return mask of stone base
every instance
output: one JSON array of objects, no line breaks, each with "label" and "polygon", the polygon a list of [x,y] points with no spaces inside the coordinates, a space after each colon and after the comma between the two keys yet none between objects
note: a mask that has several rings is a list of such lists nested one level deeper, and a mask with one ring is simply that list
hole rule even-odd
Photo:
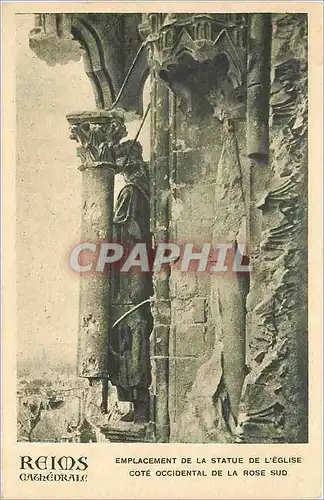
[{"label": "stone base", "polygon": [[101,432],[109,442],[155,442],[154,435],[153,428],[154,424],[150,423],[139,424],[131,422],[124,422],[120,421],[115,423],[108,423],[101,426],[100,429]]}]

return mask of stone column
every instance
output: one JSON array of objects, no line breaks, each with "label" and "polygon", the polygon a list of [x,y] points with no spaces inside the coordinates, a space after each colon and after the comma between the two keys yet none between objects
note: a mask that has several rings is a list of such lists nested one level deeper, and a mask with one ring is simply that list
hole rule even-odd
[{"label": "stone column", "polygon": [[247,82],[247,155],[249,160],[250,190],[250,205],[248,225],[249,243],[249,249],[250,259],[254,259],[261,232],[261,213],[255,206],[264,189],[269,173],[268,163],[269,159],[269,107],[270,85],[271,55],[271,41],[272,37],[271,14],[251,14],[248,41]]},{"label": "stone column", "polygon": [[[67,119],[71,125],[71,138],[79,143],[78,155],[81,160],[81,165],[78,169],[82,171],[83,182],[82,209],[82,242],[96,244],[112,241],[113,223],[114,177],[117,168],[116,163],[115,149],[121,139],[127,135],[121,111],[95,111],[69,115]],[[79,376],[88,378],[91,384],[94,380],[104,380],[101,406],[103,411],[107,411],[107,392],[106,387],[110,369],[108,361],[109,351],[109,330],[111,326],[111,267],[106,273],[97,273],[93,271],[81,274],[80,294],[78,366]],[[89,254],[80,256],[81,261],[89,260]],[[92,262],[94,253],[90,252]]]},{"label": "stone column", "polygon": [[[168,265],[164,270],[154,276],[154,306],[153,310],[154,324],[151,361],[154,369],[154,379],[156,438],[157,442],[167,442],[169,438],[170,427],[168,406],[169,364],[169,341],[171,314],[169,291],[169,283],[170,269]],[[154,236],[157,243],[168,242],[169,214],[169,194],[170,190],[169,181],[169,91],[160,80],[155,80],[152,96],[155,102],[155,125],[153,131],[154,184],[155,188],[154,219]]]},{"label": "stone column", "polygon": [[248,156],[262,163],[267,163],[268,158],[269,142],[268,124],[269,120],[269,101],[270,79],[271,55],[271,14],[251,14],[250,30],[249,34],[248,53],[247,92],[247,152]]}]

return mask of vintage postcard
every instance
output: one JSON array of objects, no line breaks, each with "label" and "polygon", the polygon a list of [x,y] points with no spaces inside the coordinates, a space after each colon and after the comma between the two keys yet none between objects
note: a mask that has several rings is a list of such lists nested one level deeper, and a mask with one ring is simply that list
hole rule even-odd
[{"label": "vintage postcard", "polygon": [[3,2],[2,7],[2,229],[2,498],[7,499],[123,499],[197,498],[210,499],[275,499],[322,498],[322,272],[323,5],[319,2],[106,2]]}]

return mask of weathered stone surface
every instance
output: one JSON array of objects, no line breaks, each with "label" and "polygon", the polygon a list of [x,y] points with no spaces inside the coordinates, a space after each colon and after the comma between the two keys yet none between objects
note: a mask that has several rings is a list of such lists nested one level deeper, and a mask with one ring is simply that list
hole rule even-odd
[{"label": "weathered stone surface", "polygon": [[189,433],[189,427],[184,426],[184,429],[180,423],[187,412],[188,396],[192,387],[197,371],[202,363],[201,357],[198,358],[194,356],[180,356],[169,359],[169,403],[170,425],[170,438],[172,442],[185,441],[195,439],[195,433]]},{"label": "weathered stone surface", "polygon": [[229,397],[224,382],[220,344],[218,344],[214,350],[212,357],[207,361],[201,365],[197,372],[195,379],[190,391],[185,393],[186,403],[184,408],[180,415],[180,421],[177,427],[177,440],[181,442],[193,442],[208,443],[212,442],[225,443],[233,442],[235,438],[235,421],[230,411]]},{"label": "weathered stone surface", "polygon": [[307,218],[306,213],[307,193],[307,17],[302,14],[275,14],[273,18],[273,30],[272,59],[274,67],[270,102],[272,109],[270,135],[270,168],[268,185],[258,207],[262,213],[262,227],[259,244],[255,257],[248,303],[248,342],[247,361],[250,372],[246,377],[242,396],[240,421],[241,437],[244,442],[307,442],[307,235]]},{"label": "weathered stone surface", "polygon": [[197,292],[197,279],[194,273],[187,275],[184,277],[182,273],[175,268],[172,273],[170,280],[170,291],[172,299],[179,298],[177,299],[186,298],[191,298],[195,296]]},{"label": "weathered stone surface", "polygon": [[204,298],[196,298],[193,303],[193,309],[194,307],[193,315],[193,319],[194,323],[204,323],[206,320],[206,302]]},{"label": "weathered stone surface", "polygon": [[176,336],[176,356],[192,356],[201,357],[209,346],[206,341],[206,326],[203,324],[197,324],[191,325],[185,324],[182,330],[179,324],[178,326]]},{"label": "weathered stone surface", "polygon": [[30,47],[40,59],[44,60],[50,65],[54,65],[58,63],[62,64],[66,64],[71,61],[78,61],[84,53],[79,42],[74,39],[71,32],[72,24],[72,18],[71,14],[63,13],[59,14],[43,13],[35,15],[35,28],[29,33],[29,43]]}]

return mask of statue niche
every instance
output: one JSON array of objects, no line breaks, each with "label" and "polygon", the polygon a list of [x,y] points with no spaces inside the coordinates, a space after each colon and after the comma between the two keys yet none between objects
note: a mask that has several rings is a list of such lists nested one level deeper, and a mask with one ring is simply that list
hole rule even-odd
[{"label": "statue niche", "polygon": [[[112,330],[110,342],[112,351],[109,353],[111,370],[109,377],[111,382],[117,389],[118,401],[131,403],[132,409],[120,419],[128,421],[145,422],[149,420],[149,388],[151,381],[151,374],[149,344],[150,335],[153,325],[153,321],[149,304],[145,303],[138,309],[132,312]],[[142,148],[139,142],[127,141],[121,144],[117,154],[117,164],[126,181],[118,196],[114,214],[114,240],[123,246],[125,259],[137,243],[145,244],[147,251],[151,251],[151,238],[149,222],[149,184],[148,167],[142,158]],[[146,273],[135,266],[124,272],[120,269],[115,269],[113,279],[113,314],[116,320],[153,294],[151,272]]]},{"label": "statue niche", "polygon": [[[246,333],[246,302],[249,289],[249,272],[237,272],[233,264],[239,254],[235,254],[239,246],[242,257],[235,264],[248,265],[246,250],[246,231],[247,209],[245,199],[244,174],[239,153],[239,146],[234,123],[224,115],[224,109],[221,114],[223,118],[223,146],[216,172],[213,235],[213,248],[218,244],[230,244],[232,249],[227,250],[225,264],[227,271],[215,271],[211,276],[210,301],[210,311],[215,333],[215,342],[212,355],[198,370],[192,387],[187,397],[187,405],[181,423],[179,437],[182,441],[230,443],[235,442],[241,392],[246,373],[245,351]],[[222,260],[217,253],[214,264]]]}]

